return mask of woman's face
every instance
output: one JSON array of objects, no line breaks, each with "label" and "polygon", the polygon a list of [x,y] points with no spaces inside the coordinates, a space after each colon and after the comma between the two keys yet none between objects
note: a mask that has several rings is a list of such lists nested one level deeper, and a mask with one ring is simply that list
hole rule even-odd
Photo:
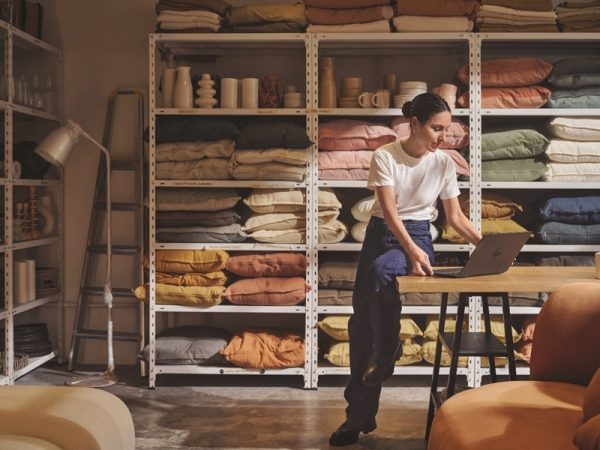
[{"label": "woman's face", "polygon": [[420,123],[416,117],[411,118],[411,125],[413,125],[413,132],[414,136],[425,149],[430,152],[435,152],[445,139],[445,134],[451,123],[451,116],[450,112],[445,111],[432,115],[428,121],[424,123]]}]

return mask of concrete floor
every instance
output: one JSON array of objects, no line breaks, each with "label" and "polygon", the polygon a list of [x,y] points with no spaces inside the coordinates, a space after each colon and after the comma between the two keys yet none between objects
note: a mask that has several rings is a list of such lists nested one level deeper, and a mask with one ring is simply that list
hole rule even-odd
[{"label": "concrete floor", "polygon": [[[328,377],[321,379],[319,390],[303,390],[301,377],[251,376],[159,376],[157,389],[151,391],[145,387],[146,381],[137,375],[135,368],[118,368],[117,373],[121,380],[119,384],[107,389],[125,401],[132,414],[136,430],[136,449],[149,449],[290,449],[299,450],[328,449],[328,436],[343,421],[345,404],[343,397],[344,377]],[[361,437],[358,444],[344,448],[351,449],[407,450],[426,450],[426,445],[423,439],[427,408],[428,378],[395,377],[384,386],[376,432]],[[60,367],[43,367],[19,380],[20,384],[43,384],[60,385],[72,375]]]}]

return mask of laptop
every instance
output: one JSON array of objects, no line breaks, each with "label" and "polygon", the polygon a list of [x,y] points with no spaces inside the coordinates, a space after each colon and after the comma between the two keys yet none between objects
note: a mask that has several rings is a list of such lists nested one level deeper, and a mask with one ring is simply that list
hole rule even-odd
[{"label": "laptop", "polygon": [[440,269],[434,269],[434,276],[450,277],[457,278],[497,274],[505,273],[511,265],[530,236],[530,232],[511,232],[513,233],[491,234],[484,235],[477,245],[466,263],[462,268]]}]

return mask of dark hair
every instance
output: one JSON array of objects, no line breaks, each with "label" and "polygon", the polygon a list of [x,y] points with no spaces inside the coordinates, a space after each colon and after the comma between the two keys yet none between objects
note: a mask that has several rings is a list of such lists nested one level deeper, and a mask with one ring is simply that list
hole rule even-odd
[{"label": "dark hair", "polygon": [[423,93],[414,97],[412,101],[405,102],[402,108],[403,115],[407,118],[416,117],[420,123],[426,123],[432,116],[441,112],[450,112],[451,110],[446,101],[439,95],[432,93]]}]

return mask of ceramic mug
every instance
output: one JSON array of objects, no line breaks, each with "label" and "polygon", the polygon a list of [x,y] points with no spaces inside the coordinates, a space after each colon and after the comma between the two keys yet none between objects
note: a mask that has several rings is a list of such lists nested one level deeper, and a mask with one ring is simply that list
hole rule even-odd
[{"label": "ceramic mug", "polygon": [[358,96],[358,100],[359,104],[362,108],[371,108],[374,106],[372,101],[373,95],[373,93],[368,91],[362,93]]},{"label": "ceramic mug", "polygon": [[234,78],[221,78],[221,95],[220,108],[238,108],[238,80]]},{"label": "ceramic mug", "polygon": [[389,90],[382,89],[384,90],[379,90],[375,92],[372,97],[372,103],[374,107],[381,108],[389,108],[390,102],[390,94]]},{"label": "ceramic mug", "polygon": [[249,108],[254,109],[258,108],[258,104],[259,80],[256,78],[243,78],[242,81],[242,98],[241,102],[242,108]]}]

